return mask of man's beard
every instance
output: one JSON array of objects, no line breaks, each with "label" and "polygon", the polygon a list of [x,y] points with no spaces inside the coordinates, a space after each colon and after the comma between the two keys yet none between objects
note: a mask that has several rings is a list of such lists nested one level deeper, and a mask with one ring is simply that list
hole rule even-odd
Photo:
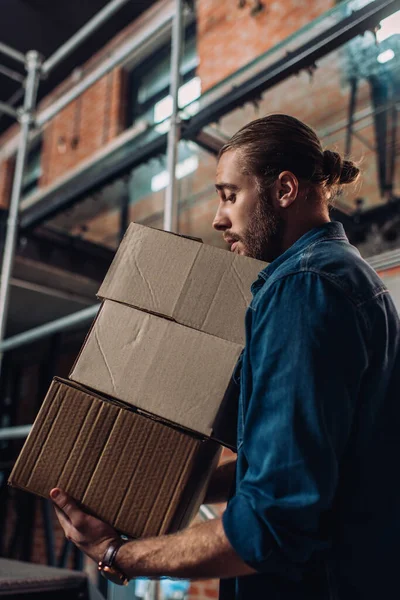
[{"label": "man's beard", "polygon": [[267,192],[260,196],[255,209],[251,216],[246,230],[240,239],[244,247],[246,256],[248,256],[262,261],[271,262],[282,253],[282,246],[284,226],[284,221],[274,208]]}]

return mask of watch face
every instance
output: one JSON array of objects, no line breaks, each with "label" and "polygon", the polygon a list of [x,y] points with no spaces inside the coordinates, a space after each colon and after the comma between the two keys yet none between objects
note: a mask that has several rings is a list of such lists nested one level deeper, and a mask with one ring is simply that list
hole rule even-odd
[{"label": "watch face", "polygon": [[102,567],[98,567],[104,577],[108,580],[115,584],[120,585],[127,585],[128,583],[128,579],[120,572],[112,567],[106,566]]}]

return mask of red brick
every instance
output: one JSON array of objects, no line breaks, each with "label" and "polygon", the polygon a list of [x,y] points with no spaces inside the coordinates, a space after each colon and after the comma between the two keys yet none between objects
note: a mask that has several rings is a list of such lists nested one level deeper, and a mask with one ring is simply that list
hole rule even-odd
[{"label": "red brick", "polygon": [[219,594],[219,593],[218,589],[214,588],[207,588],[204,590],[204,594],[206,598],[218,598]]}]

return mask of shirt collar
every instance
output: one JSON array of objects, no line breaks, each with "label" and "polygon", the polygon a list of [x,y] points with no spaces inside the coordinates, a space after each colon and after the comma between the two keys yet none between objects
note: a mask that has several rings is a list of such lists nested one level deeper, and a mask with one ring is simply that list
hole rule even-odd
[{"label": "shirt collar", "polygon": [[268,278],[274,273],[279,266],[294,255],[305,250],[309,246],[320,240],[327,239],[339,239],[348,241],[343,226],[340,222],[333,221],[312,229],[301,237],[289,248],[281,255],[272,262],[264,269],[260,273],[257,280],[252,285],[251,290],[254,296],[263,285]]}]

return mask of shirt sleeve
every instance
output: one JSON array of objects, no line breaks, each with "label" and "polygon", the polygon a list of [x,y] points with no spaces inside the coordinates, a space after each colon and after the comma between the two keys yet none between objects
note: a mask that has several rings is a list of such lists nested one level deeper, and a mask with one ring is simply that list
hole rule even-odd
[{"label": "shirt sleeve", "polygon": [[279,280],[260,294],[252,314],[250,334],[246,351],[249,366],[246,375],[244,406],[243,441],[238,453],[247,470],[223,516],[224,529],[229,541],[242,560],[260,572],[290,571],[306,562],[314,552],[326,547],[327,539],[322,533],[321,522],[332,506],[338,483],[340,461],[349,438],[363,373],[368,361],[365,344],[365,327],[357,309],[337,285],[314,272],[299,272]]}]

